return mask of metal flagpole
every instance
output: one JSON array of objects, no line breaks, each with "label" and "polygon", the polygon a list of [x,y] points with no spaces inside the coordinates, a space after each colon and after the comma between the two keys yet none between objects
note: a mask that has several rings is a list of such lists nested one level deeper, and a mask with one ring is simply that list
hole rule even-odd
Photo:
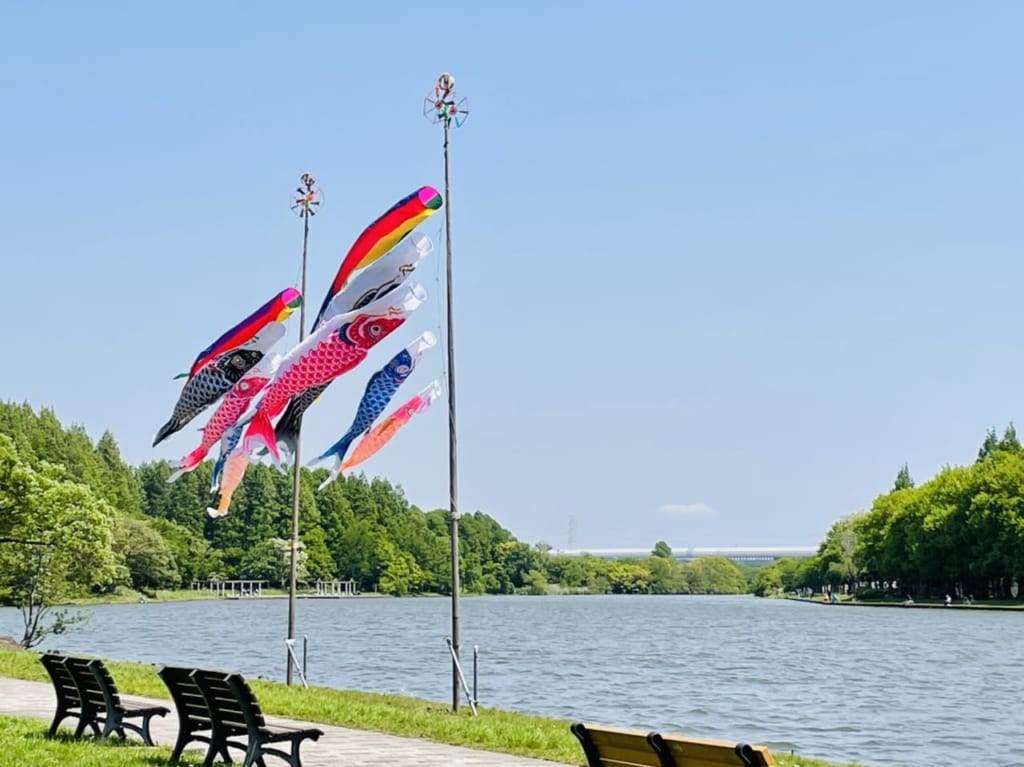
[{"label": "metal flagpole", "polygon": [[[300,491],[301,467],[300,457],[301,417],[296,421],[295,436],[293,490],[291,526],[290,564],[287,642],[288,650],[286,682],[290,686],[293,681],[293,657],[292,650],[295,637],[295,619],[299,537]],[[308,171],[301,176],[300,185],[296,190],[297,197],[292,205],[292,210],[298,212],[303,220],[303,234],[301,280],[301,289],[302,298],[300,310],[299,344],[306,338],[306,321],[307,261],[310,218],[317,212],[320,202],[317,198],[319,190],[314,190],[315,180]]]},{"label": "metal flagpole", "polygon": [[458,712],[461,693],[459,667],[459,598],[460,592],[458,486],[456,410],[452,269],[451,208],[449,164],[449,135],[452,127],[460,127],[468,113],[464,99],[456,103],[454,89],[456,79],[449,73],[441,73],[431,94],[426,97],[425,114],[442,124],[443,134],[447,310],[447,354],[448,376],[450,515],[451,565],[451,606],[452,706],[454,711]]}]

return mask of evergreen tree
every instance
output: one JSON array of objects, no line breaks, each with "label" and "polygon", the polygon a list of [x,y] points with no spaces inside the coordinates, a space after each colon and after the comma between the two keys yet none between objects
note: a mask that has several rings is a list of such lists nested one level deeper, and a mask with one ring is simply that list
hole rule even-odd
[{"label": "evergreen tree", "polygon": [[914,487],[914,482],[909,472],[908,465],[905,463],[898,472],[893,489],[894,492],[906,489],[910,489]]},{"label": "evergreen tree", "polygon": [[983,461],[990,457],[999,448],[999,440],[994,429],[990,429],[986,432],[986,436],[978,452],[977,461]]},{"label": "evergreen tree", "polygon": [[1021,452],[1022,446],[1017,436],[1013,422],[1011,422],[1004,431],[1003,436],[998,444],[998,449],[1007,452]]}]

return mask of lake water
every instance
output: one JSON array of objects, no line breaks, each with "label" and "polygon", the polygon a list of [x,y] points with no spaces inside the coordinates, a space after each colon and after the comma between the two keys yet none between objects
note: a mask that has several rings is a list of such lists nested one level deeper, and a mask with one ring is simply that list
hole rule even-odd
[{"label": "lake water", "polygon": [[[473,644],[480,646],[478,695],[481,705],[551,716],[767,744],[772,750],[881,767],[931,767],[936,764],[1024,766],[1021,690],[1024,682],[1024,614],[967,610],[840,607],[741,597],[647,596],[464,597],[461,601],[462,659],[469,677]],[[409,695],[451,703],[451,664],[444,638],[450,635],[449,599],[350,599],[297,601],[296,635],[309,637],[308,674],[311,684]],[[96,606],[84,627],[45,642],[43,647],[143,662],[202,665],[283,680],[286,666],[287,599],[248,599]],[[20,635],[20,614],[0,608],[0,634]]]}]

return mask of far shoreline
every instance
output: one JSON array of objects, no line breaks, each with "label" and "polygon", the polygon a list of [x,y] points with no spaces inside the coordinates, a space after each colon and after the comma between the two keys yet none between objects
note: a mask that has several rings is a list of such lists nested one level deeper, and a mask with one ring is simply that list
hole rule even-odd
[{"label": "far shoreline", "polygon": [[[99,605],[160,604],[217,600],[221,601],[282,600],[290,597],[286,588],[266,588],[257,596],[242,596],[195,589],[161,590],[155,593],[145,593],[132,590],[124,590],[114,594],[100,595],[67,600],[54,605],[55,608],[86,608]],[[827,597],[805,597],[790,595],[777,595],[763,598],[776,599],[808,604],[835,606],[886,607],[999,611],[1024,611],[1024,602],[976,601],[970,604],[954,603],[948,606],[937,600],[926,600],[909,604],[896,600],[867,600],[842,596],[838,602],[830,602]],[[318,594],[314,592],[296,593],[296,600],[331,601],[358,599],[449,599],[451,595],[439,593],[418,593],[399,596],[372,591],[346,595]],[[732,594],[678,594],[668,595],[636,594],[593,594],[585,592],[555,592],[536,596],[613,596],[627,598],[633,596],[724,596],[758,598],[754,593]],[[459,596],[466,598],[494,596],[503,597],[527,596],[519,593],[505,594],[481,594],[464,592]]]},{"label": "far shoreline", "polygon": [[915,602],[908,604],[898,601],[879,601],[848,599],[842,599],[837,602],[830,602],[827,598],[819,599],[791,596],[785,596],[786,600],[801,603],[828,606],[879,607],[913,609],[918,608],[956,610],[1013,611],[1024,611],[1024,603],[1019,605],[975,603],[968,604],[960,603],[946,605],[942,602],[934,601]]}]

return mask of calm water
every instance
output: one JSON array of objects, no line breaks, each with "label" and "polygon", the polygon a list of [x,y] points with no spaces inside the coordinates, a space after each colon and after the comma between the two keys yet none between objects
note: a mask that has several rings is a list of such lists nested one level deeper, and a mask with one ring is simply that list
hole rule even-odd
[{"label": "calm water", "polygon": [[[935,764],[1024,765],[1024,739],[1020,708],[1024,663],[1023,614],[935,609],[885,609],[821,606],[745,597],[468,597],[461,600],[463,658],[469,675],[473,644],[480,645],[479,698],[483,705],[558,717],[764,743],[774,750],[883,767],[930,767]],[[448,599],[355,599],[298,601],[297,634],[308,634],[310,683],[450,701],[450,662],[444,639],[451,631]],[[44,647],[144,662],[206,665],[284,679],[287,599],[98,606],[82,629],[48,641]],[[17,611],[0,608],[0,634],[15,634],[21,622]]]}]

